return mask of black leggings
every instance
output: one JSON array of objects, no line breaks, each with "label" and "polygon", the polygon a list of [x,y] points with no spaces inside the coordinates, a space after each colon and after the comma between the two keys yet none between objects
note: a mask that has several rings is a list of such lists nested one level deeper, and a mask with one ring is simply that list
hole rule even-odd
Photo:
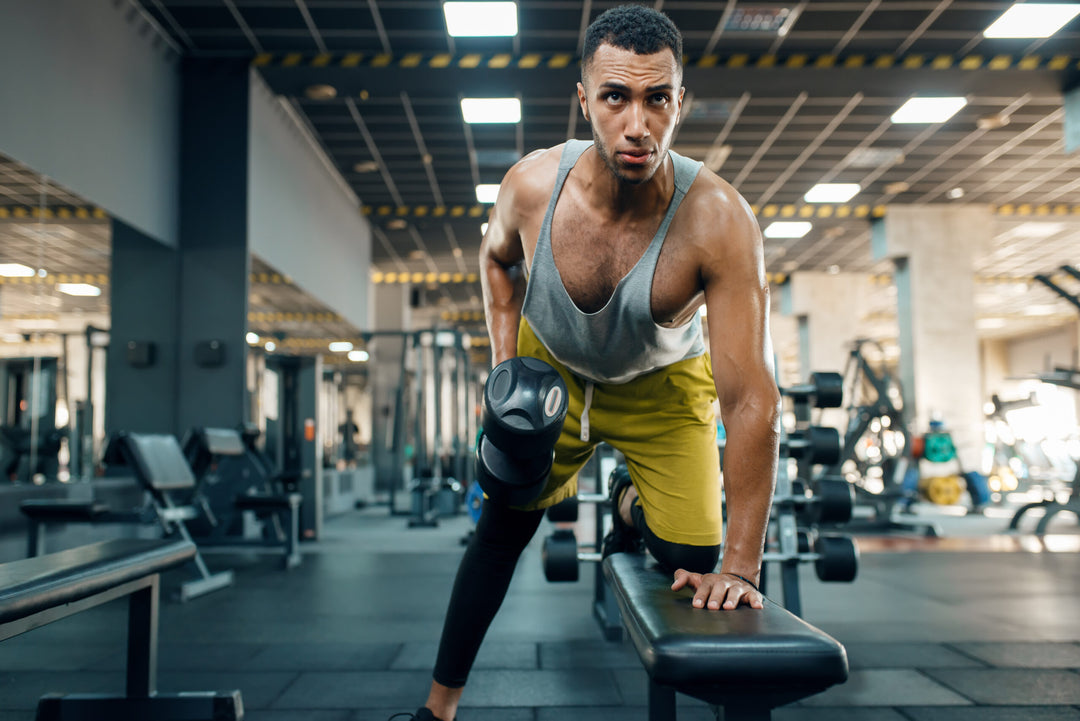
[{"label": "black leggings", "polygon": [[[454,584],[444,625],[433,676],[437,683],[450,688],[459,688],[464,686],[483,639],[506,594],[518,559],[534,535],[544,516],[544,511],[520,511],[485,501],[478,524],[460,564]],[[636,528],[642,533],[647,548],[668,573],[680,568],[700,573],[712,572],[719,558],[720,546],[694,546],[672,543],[659,538],[647,528],[641,506],[635,505],[631,514]]]}]

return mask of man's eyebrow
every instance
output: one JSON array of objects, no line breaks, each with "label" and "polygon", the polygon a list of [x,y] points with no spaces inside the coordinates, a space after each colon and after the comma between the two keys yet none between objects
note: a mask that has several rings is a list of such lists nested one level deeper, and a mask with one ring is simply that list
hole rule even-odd
[{"label": "man's eyebrow", "polygon": [[[627,93],[631,92],[629,86],[619,83],[611,81],[604,81],[597,88],[606,89],[612,89],[621,91]],[[646,93],[652,93],[665,90],[669,91],[674,89],[673,85],[669,83],[665,83],[646,88]]]}]

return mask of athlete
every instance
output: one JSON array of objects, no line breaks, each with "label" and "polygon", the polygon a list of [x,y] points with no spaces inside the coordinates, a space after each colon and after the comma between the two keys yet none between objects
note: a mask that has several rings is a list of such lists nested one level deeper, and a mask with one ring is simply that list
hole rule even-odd
[{"label": "athlete", "polygon": [[[422,721],[452,721],[484,634],[503,600],[518,558],[537,530],[547,508],[577,493],[576,473],[601,440],[624,453],[631,481],[611,488],[614,528],[604,541],[604,554],[646,548],[673,577],[672,589],[694,588],[693,605],[705,611],[764,605],[757,587],[777,461],[780,400],[773,373],[768,326],[769,299],[759,227],[747,202],[723,179],[669,149],[682,109],[682,41],[678,30],[663,13],[630,4],[606,11],[587,29],[577,94],[594,141],[573,141],[525,156],[505,175],[480,252],[481,276],[494,365],[516,355],[538,357],[556,368],[568,386],[569,408],[548,482],[537,501],[516,509],[487,502],[455,579],[428,699],[412,718]],[[727,529],[722,529],[720,473],[713,402],[718,399],[727,436],[724,467]],[[707,311],[710,340],[706,349],[700,321],[702,305]]]}]

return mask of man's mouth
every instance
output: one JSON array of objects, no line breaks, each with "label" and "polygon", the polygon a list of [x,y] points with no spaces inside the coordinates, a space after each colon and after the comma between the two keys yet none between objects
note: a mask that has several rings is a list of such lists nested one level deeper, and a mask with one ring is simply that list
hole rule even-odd
[{"label": "man's mouth", "polygon": [[620,151],[617,153],[620,159],[625,163],[632,165],[643,165],[648,162],[648,161],[651,156],[650,152],[642,150],[630,150],[626,151]]}]

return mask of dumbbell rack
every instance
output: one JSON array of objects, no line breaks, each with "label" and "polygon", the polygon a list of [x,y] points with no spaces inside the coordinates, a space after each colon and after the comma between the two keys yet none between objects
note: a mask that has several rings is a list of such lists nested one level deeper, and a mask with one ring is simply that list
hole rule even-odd
[{"label": "dumbbell rack", "polygon": [[[837,407],[842,404],[842,379],[834,373],[814,373],[809,384],[783,389],[784,395],[793,399],[796,430],[790,433],[782,431],[770,526],[772,545],[763,555],[761,590],[766,593],[768,563],[779,563],[783,605],[794,614],[801,615],[801,599],[798,571],[799,563],[812,562],[821,581],[852,581],[857,573],[858,551],[851,537],[836,534],[825,534],[815,537],[814,525],[819,522],[842,522],[849,519],[854,501],[853,488],[845,481],[821,478],[809,488],[802,478],[811,478],[814,465],[829,465],[840,452],[839,434],[833,429],[810,426],[810,407]],[[795,478],[791,475],[790,461],[793,457],[797,461]],[[799,528],[800,519],[808,523],[811,528]]]}]

